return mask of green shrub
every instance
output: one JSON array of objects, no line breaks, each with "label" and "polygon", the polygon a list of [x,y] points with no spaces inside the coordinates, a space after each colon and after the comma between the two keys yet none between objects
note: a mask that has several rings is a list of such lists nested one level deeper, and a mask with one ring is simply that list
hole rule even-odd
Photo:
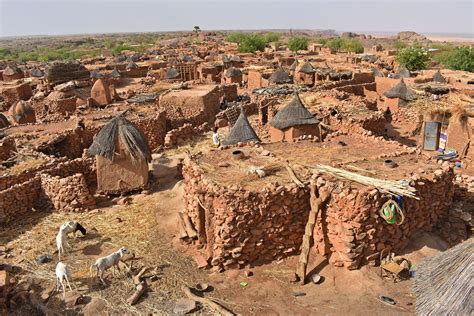
[{"label": "green shrub", "polygon": [[132,47],[122,42],[114,45],[111,49],[111,51],[112,55],[116,56],[120,55],[121,52],[125,50],[132,50]]},{"label": "green shrub", "polygon": [[407,44],[404,42],[400,40],[396,40],[394,44],[394,48],[398,50],[399,50],[403,49],[407,47]]},{"label": "green shrub", "polygon": [[280,39],[280,34],[273,32],[268,32],[270,33],[266,33],[264,37],[267,44],[268,43],[275,43],[279,41]]},{"label": "green shrub", "polygon": [[344,41],[341,37],[337,37],[331,39],[326,42],[326,47],[328,47],[337,50],[335,51],[340,51],[343,47]]},{"label": "green shrub", "polygon": [[308,48],[308,40],[306,37],[302,37],[294,36],[295,37],[291,37],[288,42],[288,48],[293,51],[303,50],[307,50]]},{"label": "green shrub", "polygon": [[399,50],[396,56],[396,60],[402,65],[406,67],[409,71],[424,69],[426,68],[427,64],[430,60],[430,57],[425,49],[419,44],[415,44],[413,45]]},{"label": "green shrub", "polygon": [[362,53],[364,52],[364,48],[362,43],[359,39],[353,38],[349,39],[343,39],[342,45],[342,49],[348,52],[357,53]]},{"label": "green shrub", "polygon": [[465,71],[474,72],[474,49],[470,47],[466,46],[457,47],[449,51],[444,52],[439,55],[436,59],[442,64],[449,69],[454,70],[461,70]]},{"label": "green shrub", "polygon": [[244,38],[248,36],[249,35],[244,33],[238,32],[234,33],[232,33],[226,37],[226,41],[234,43],[240,44]]}]

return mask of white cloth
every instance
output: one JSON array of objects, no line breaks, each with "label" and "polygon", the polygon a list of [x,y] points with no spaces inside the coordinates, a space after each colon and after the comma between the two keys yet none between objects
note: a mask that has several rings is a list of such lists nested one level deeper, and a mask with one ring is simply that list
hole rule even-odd
[{"label": "white cloth", "polygon": [[219,145],[220,143],[220,138],[218,133],[216,132],[217,133],[213,133],[212,140],[213,138],[213,144],[215,145]]}]

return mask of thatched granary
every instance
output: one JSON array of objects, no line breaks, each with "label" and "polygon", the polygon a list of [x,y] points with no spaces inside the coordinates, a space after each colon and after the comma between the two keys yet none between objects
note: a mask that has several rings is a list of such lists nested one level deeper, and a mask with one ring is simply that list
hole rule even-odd
[{"label": "thatched granary", "polygon": [[141,130],[136,127],[133,123],[124,118],[123,114],[116,117],[106,124],[98,133],[88,151],[92,155],[96,155],[97,179],[98,190],[102,192],[115,194],[133,191],[144,188],[148,182],[148,164],[151,160],[151,155],[147,139]]},{"label": "thatched granary", "polygon": [[3,72],[2,75],[4,81],[10,81],[19,79],[24,78],[24,74],[23,71],[14,64],[11,64],[6,67]]},{"label": "thatched granary", "polygon": [[247,143],[252,141],[256,143],[260,142],[259,138],[250,124],[243,110],[242,110],[237,120],[231,129],[229,133],[222,143],[224,145],[233,145],[239,143]]},{"label": "thatched granary", "polygon": [[298,83],[310,86],[314,84],[315,82],[315,76],[316,70],[310,62],[305,62],[297,71],[295,75],[295,82]]},{"label": "thatched granary", "polygon": [[24,101],[18,101],[18,102],[12,105],[8,111],[8,116],[17,124],[35,123],[36,122],[36,118],[34,109],[27,103]]},{"label": "thatched granary", "polygon": [[233,67],[231,67],[227,69],[224,75],[225,79],[224,77],[226,83],[241,83],[242,79],[242,72],[240,69]]},{"label": "thatched granary", "polygon": [[270,122],[270,127],[269,131],[271,140],[273,142],[285,140],[289,141],[293,141],[294,139],[304,135],[308,135],[320,137],[320,133],[319,120],[313,116],[313,115],[303,104],[298,94],[295,94],[292,100],[283,108],[277,112]]},{"label": "thatched granary", "polygon": [[77,61],[57,61],[59,62],[54,62],[48,65],[45,71],[45,78],[49,83],[54,84],[64,83],[69,81],[76,80],[88,80],[90,76],[90,73],[84,65]]},{"label": "thatched granary", "polygon": [[406,67],[402,67],[399,71],[399,72],[394,75],[395,80],[396,79],[409,78],[411,77],[411,73],[410,72]]},{"label": "thatched granary", "polygon": [[385,77],[384,73],[379,69],[374,67],[371,69],[371,73],[375,76],[373,77]]},{"label": "thatched granary", "polygon": [[40,69],[36,68],[34,68],[30,70],[30,74],[32,77],[39,78],[43,77],[44,74],[43,73]]},{"label": "thatched granary", "polygon": [[93,79],[100,79],[104,77],[102,73],[95,71],[91,71],[90,74],[90,78]]},{"label": "thatched granary", "polygon": [[119,70],[115,67],[111,73],[111,77],[114,78],[121,78],[122,75],[121,74]]},{"label": "thatched granary", "polygon": [[470,238],[462,243],[437,255],[426,259],[418,265],[413,285],[413,291],[416,297],[416,312],[420,315],[472,315],[472,309],[474,305],[474,298],[472,291],[473,286],[474,256],[474,239]]},{"label": "thatched granary", "polygon": [[11,124],[10,123],[7,117],[4,113],[0,113],[0,129],[3,128],[7,127]]},{"label": "thatched granary", "polygon": [[126,67],[127,70],[134,69],[138,69],[139,67],[134,61],[130,60]]},{"label": "thatched granary", "polygon": [[181,76],[178,70],[177,70],[173,67],[167,70],[165,78],[168,80],[177,80],[181,79]]},{"label": "thatched granary", "polygon": [[433,78],[433,82],[441,83],[443,84],[447,83],[445,79],[442,75],[439,69],[434,75]]},{"label": "thatched granary", "polygon": [[384,93],[384,95],[386,98],[385,102],[385,106],[389,108],[393,112],[397,112],[399,106],[405,105],[405,103],[414,100],[416,97],[416,93],[407,86],[402,78],[398,84],[397,84],[389,90]]},{"label": "thatched granary", "polygon": [[273,84],[282,84],[289,83],[292,81],[288,72],[287,72],[282,68],[280,68],[278,69],[272,73],[269,79],[269,82]]}]

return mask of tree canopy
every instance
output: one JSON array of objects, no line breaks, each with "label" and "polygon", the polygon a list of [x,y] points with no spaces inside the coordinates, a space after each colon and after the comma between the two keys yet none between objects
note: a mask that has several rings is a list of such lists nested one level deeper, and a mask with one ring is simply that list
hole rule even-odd
[{"label": "tree canopy", "polygon": [[430,56],[429,56],[427,51],[419,44],[415,44],[413,45],[399,50],[396,56],[396,60],[402,65],[406,67],[408,70],[412,71],[416,70],[425,69],[427,65],[430,60]]},{"label": "tree canopy", "polygon": [[308,48],[308,40],[306,37],[302,37],[294,36],[295,37],[291,37],[288,42],[288,48],[293,51],[303,50],[307,50]]}]

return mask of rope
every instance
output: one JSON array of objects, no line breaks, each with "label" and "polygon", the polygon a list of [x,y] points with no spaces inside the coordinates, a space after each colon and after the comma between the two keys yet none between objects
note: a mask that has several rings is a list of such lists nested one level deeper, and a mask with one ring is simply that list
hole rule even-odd
[{"label": "rope", "polygon": [[[397,202],[392,199],[389,199],[388,201],[383,204],[379,212],[380,216],[388,223],[391,224],[401,225],[404,221],[405,217],[403,212]],[[396,222],[396,218],[397,214],[399,215],[401,219],[397,224]],[[392,210],[392,205],[394,208],[394,210]]]}]

